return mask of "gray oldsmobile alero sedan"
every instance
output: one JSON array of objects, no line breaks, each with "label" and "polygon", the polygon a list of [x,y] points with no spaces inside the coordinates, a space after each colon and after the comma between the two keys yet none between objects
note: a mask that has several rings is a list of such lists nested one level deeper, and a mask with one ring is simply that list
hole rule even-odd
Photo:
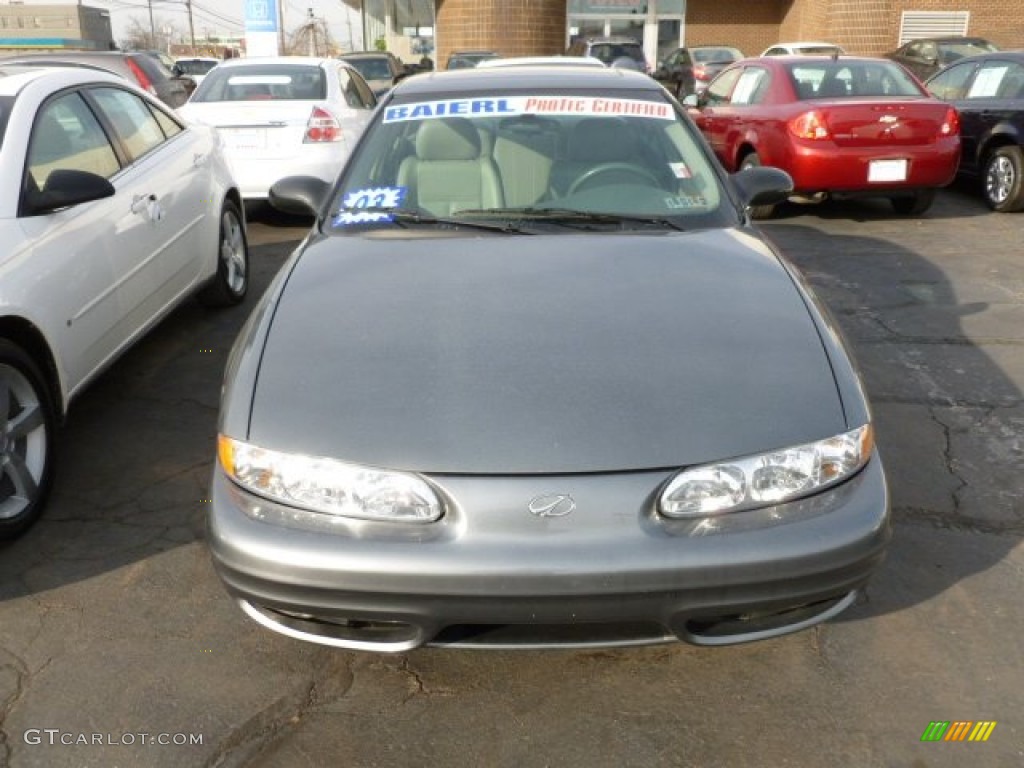
[{"label": "gray oldsmobile alero sedan", "polygon": [[402,82],[379,108],[335,186],[295,176],[275,184],[271,201],[284,210],[317,212],[315,227],[281,271],[246,325],[227,365],[208,538],[218,572],[249,617],[285,635],[344,648],[401,652],[424,644],[505,647],[628,645],[678,639],[712,646],[771,637],[825,621],[849,606],[879,564],[890,535],[887,489],[863,389],[840,334],[796,271],[751,226],[746,207],[784,200],[791,180],[775,168],[751,168],[728,178],[668,92],[650,78],[628,70],[507,68],[427,74]]}]

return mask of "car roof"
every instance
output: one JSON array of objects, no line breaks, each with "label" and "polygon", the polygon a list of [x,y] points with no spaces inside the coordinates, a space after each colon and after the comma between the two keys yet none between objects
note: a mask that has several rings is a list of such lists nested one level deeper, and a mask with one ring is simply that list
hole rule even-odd
[{"label": "car roof", "polygon": [[15,95],[28,84],[39,80],[52,79],[58,83],[58,87],[85,82],[107,81],[119,83],[128,83],[125,79],[107,70],[96,68],[60,67],[48,67],[43,64],[10,64],[0,62],[0,96],[10,96]]},{"label": "car roof", "polygon": [[514,57],[490,59],[481,62],[477,67],[490,69],[514,66],[571,66],[597,68],[604,68],[604,64],[600,60],[587,57],[555,55],[555,56]]},{"label": "car roof", "polygon": [[241,68],[268,64],[274,65],[324,66],[340,61],[336,59],[317,57],[290,56],[268,56],[264,57],[249,57],[229,59],[220,63],[218,67],[229,68]]},{"label": "car roof", "polygon": [[175,62],[201,61],[202,62],[213,62],[220,63],[221,59],[215,57],[193,56],[184,56],[175,58]]},{"label": "car roof", "polygon": [[356,51],[340,54],[338,58],[342,59],[369,58],[384,58],[389,59],[394,57],[393,53],[386,51]]},{"label": "car roof", "polygon": [[537,68],[512,66],[508,67],[478,68],[426,72],[400,82],[391,92],[396,96],[428,96],[434,98],[448,94],[479,93],[495,90],[527,90],[531,87],[543,88],[546,92],[553,88],[605,88],[615,90],[624,89],[663,92],[662,86],[647,75],[633,70],[602,67],[551,67],[541,73]]}]

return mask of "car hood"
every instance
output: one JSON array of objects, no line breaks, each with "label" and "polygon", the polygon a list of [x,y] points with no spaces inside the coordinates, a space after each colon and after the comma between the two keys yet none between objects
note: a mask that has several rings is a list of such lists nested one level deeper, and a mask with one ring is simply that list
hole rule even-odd
[{"label": "car hood", "polygon": [[264,447],[422,472],[484,474],[572,473],[676,467],[779,448],[829,436],[847,429],[832,370],[804,295],[773,252],[759,240],[740,230],[693,233],[443,237],[346,236],[315,239],[296,261],[279,298],[264,346],[251,405],[249,441]]}]

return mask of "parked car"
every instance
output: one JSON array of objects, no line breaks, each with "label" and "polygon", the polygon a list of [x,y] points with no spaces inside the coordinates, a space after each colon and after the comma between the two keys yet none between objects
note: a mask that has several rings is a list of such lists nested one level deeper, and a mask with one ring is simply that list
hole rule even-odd
[{"label": "parked car", "polygon": [[359,71],[378,99],[399,81],[410,74],[410,69],[404,65],[398,57],[388,51],[362,51],[339,55],[340,59],[352,65]]},{"label": "parked car", "polygon": [[995,52],[966,58],[949,66],[926,82],[926,87],[932,95],[950,103],[958,111],[961,127],[961,150],[958,171],[962,175],[980,179],[982,193],[987,204],[995,211],[1008,212],[1024,210],[1024,84],[1024,52]]},{"label": "parked car", "polygon": [[72,401],[92,379],[181,302],[196,292],[206,304],[238,304],[248,287],[248,256],[241,200],[211,130],[187,127],[175,114],[124,79],[108,72],[78,67],[45,68],[3,65],[0,72],[0,238],[4,243],[0,263],[0,389],[3,393],[0,448],[0,539],[23,533],[42,514],[53,478],[59,427]]},{"label": "parked car", "polygon": [[709,646],[772,637],[823,621],[849,606],[880,561],[889,536],[888,498],[863,389],[839,334],[794,268],[751,225],[746,206],[785,198],[792,183],[778,168],[751,168],[728,178],[664,88],[644,74],[600,68],[512,68],[448,72],[402,81],[382,104],[336,183],[296,176],[274,184],[270,202],[286,210],[317,214],[314,229],[285,266],[235,344],[225,376],[207,539],[219,574],[250,618],[287,636],[356,650],[401,651],[425,644],[502,646],[623,645],[681,639]]},{"label": "parked car", "polygon": [[208,72],[216,66],[221,63],[221,59],[210,57],[186,57],[176,59],[173,66],[172,71],[175,75],[182,75],[190,77],[197,85],[202,82]]},{"label": "parked car", "polygon": [[[829,197],[887,197],[898,214],[923,214],[931,205],[937,189],[953,181],[959,152],[959,123],[955,109],[933,97],[904,69],[888,59],[851,57],[833,58],[788,56],[744,60],[723,71],[699,97],[688,97],[688,104],[695,107],[693,117],[728,171],[764,164],[782,168],[792,175],[796,194],[804,199],[819,200]],[[771,215],[771,206],[754,211],[759,218]]]},{"label": "parked car", "polygon": [[608,67],[631,69],[647,73],[651,72],[641,42],[634,38],[626,36],[612,36],[610,37],[582,38],[572,43],[566,52],[567,56],[587,57],[596,58]]},{"label": "parked car", "polygon": [[896,50],[886,53],[886,57],[898,62],[923,81],[927,79],[944,67],[965,57],[999,50],[996,46],[983,38],[974,37],[952,36],[954,37],[922,38],[909,41]]},{"label": "parked car", "polygon": [[499,54],[493,51],[458,51],[450,54],[447,60],[446,69],[450,70],[454,69],[473,68],[483,61],[499,58]]},{"label": "parked car", "polygon": [[681,99],[689,94],[703,91],[714,76],[728,65],[745,57],[739,49],[725,46],[694,46],[678,48],[667,56],[651,75],[660,82],[672,93]]},{"label": "parked car", "polygon": [[221,136],[227,160],[246,200],[266,200],[271,185],[281,177],[301,172],[332,181],[368,122],[377,99],[354,65],[336,59],[296,57],[231,58],[212,70],[180,112],[184,118],[194,123],[216,127]]},{"label": "parked car", "polygon": [[802,41],[800,42],[788,42],[778,43],[770,47],[761,53],[761,57],[799,55],[803,56],[840,55],[845,54],[844,48],[832,43],[817,41]]},{"label": "parked car", "polygon": [[185,103],[194,88],[194,81],[185,76],[176,76],[156,57],[145,51],[122,52],[116,51],[63,51],[23,54],[0,59],[3,64],[25,64],[70,67],[84,67],[112,72],[127,79],[171,107],[176,108]]}]

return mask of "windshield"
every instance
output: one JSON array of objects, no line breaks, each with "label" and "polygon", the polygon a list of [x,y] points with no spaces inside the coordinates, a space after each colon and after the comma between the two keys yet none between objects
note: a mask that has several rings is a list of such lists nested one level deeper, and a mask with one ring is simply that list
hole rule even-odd
[{"label": "windshield", "polygon": [[176,62],[177,69],[183,74],[188,75],[206,75],[208,72],[220,62],[213,60],[180,60]]},{"label": "windshield", "polygon": [[382,58],[355,58],[344,60],[355,67],[365,79],[374,80],[392,79],[391,71],[387,61]]},{"label": "windshield", "polygon": [[337,231],[359,225],[403,225],[424,223],[426,217],[479,222],[488,218],[529,222],[530,227],[560,219],[579,224],[580,215],[590,215],[604,225],[621,217],[672,219],[669,229],[721,225],[728,215],[717,177],[692,126],[659,93],[623,91],[622,98],[580,91],[538,95],[514,93],[423,101],[395,100],[377,115],[349,161],[332,205],[329,225]]},{"label": "windshield", "polygon": [[690,53],[696,62],[703,63],[729,63],[740,60],[743,56],[739,50],[734,48],[693,48]]},{"label": "windshield", "polygon": [[967,56],[990,52],[994,52],[1000,50],[995,46],[987,41],[977,40],[966,40],[953,43],[940,43],[938,47],[940,61],[945,64],[953,62]]},{"label": "windshield", "polygon": [[327,85],[324,71],[318,66],[283,64],[220,66],[210,70],[191,98],[191,102],[213,102],[267,100],[321,100],[327,97]]},{"label": "windshield", "polygon": [[905,69],[894,62],[882,61],[849,61],[841,59],[837,60],[800,61],[788,64],[789,73],[801,99],[896,96],[901,97],[918,97],[927,95]]}]

